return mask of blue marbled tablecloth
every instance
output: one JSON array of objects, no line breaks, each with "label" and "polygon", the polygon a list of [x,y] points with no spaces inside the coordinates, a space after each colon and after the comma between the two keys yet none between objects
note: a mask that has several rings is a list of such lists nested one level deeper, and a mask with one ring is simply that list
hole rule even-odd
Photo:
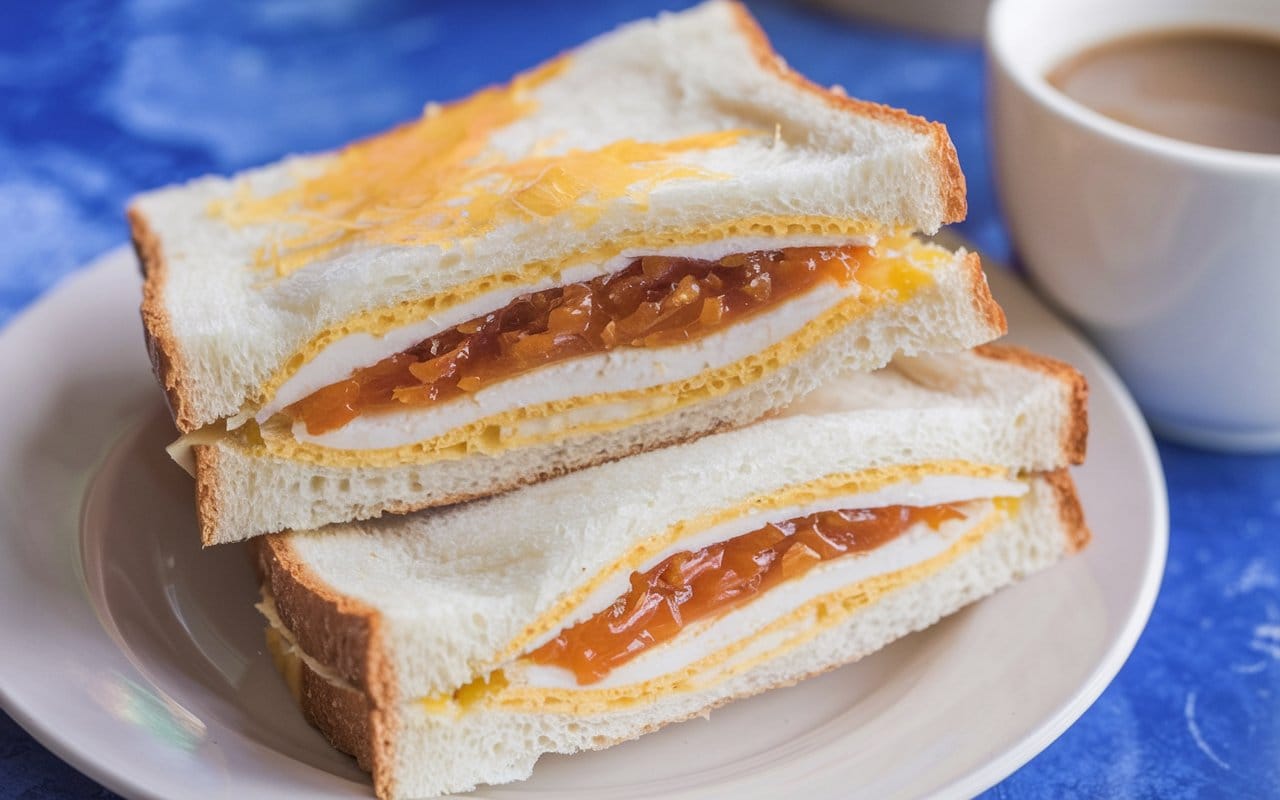
[{"label": "blue marbled tablecloth", "polygon": [[[658,0],[608,0],[593,3],[477,2],[450,4],[313,0],[195,4],[172,0],[120,2],[6,3],[0,15],[0,325],[63,276],[126,237],[121,208],[133,192],[208,172],[227,172],[274,159],[288,152],[329,147],[417,115],[426,100],[452,98],[498,80],[614,25],[670,6]],[[1092,709],[1050,748],[989,793],[995,797],[1280,797],[1280,457],[1222,456],[1161,444],[1171,501],[1172,537],[1164,585],[1149,626],[1128,664]],[[1009,242],[993,196],[984,124],[983,59],[979,45],[925,39],[848,23],[798,5],[762,1],[751,6],[790,63],[819,82],[843,84],[851,94],[900,106],[948,124],[969,180],[970,218],[959,229],[997,258],[1009,258]],[[0,799],[111,797],[108,793],[51,755],[0,712]]]}]

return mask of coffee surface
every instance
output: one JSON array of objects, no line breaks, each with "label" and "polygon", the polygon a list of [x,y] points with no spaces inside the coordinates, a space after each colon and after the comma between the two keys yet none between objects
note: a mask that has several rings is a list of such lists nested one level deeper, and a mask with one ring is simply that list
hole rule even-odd
[{"label": "coffee surface", "polygon": [[1207,29],[1190,29],[1141,34],[1117,39],[1083,51],[1058,64],[1047,76],[1050,83],[1073,99],[1113,119],[1147,131],[1200,144],[1241,151],[1280,154],[1280,39],[1244,32]]}]

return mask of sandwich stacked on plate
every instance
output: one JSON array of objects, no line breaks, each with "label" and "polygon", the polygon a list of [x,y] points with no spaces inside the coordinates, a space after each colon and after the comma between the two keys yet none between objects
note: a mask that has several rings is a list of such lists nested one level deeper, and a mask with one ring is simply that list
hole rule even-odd
[{"label": "sandwich stacked on plate", "polygon": [[1088,538],[1065,466],[1083,459],[1085,385],[1070,367],[1019,350],[976,347],[1005,332],[975,255],[950,252],[916,238],[964,215],[964,181],[943,127],[815,86],[787,69],[742,7],[718,1],[611,33],[497,86],[332,154],[295,158],[228,179],[208,178],[138,197],[129,213],[146,278],[143,312],[150,352],[182,435],[170,450],[194,475],[203,542],[253,540],[271,649],[309,719],[370,771],[381,797],[425,796],[526,777],[540,754],[602,747],[858,658],[1081,546]]},{"label": "sandwich stacked on plate", "polygon": [[967,354],[902,359],[887,369],[834,381],[784,413],[754,425],[598,466],[495,497],[439,511],[262,538],[255,549],[272,652],[309,719],[371,772],[381,797],[425,796],[527,777],[540,754],[605,747],[860,658],[1083,546],[1088,537],[1065,465],[1079,460],[1084,437],[1083,384],[1070,367],[1017,350],[993,348]]}]

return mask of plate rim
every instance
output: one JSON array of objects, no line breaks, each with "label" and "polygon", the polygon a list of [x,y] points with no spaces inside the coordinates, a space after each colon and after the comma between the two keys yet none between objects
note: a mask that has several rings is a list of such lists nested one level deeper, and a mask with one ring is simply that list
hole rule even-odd
[{"label": "plate rim", "polygon": [[[1149,498],[1155,534],[1152,538],[1153,551],[1145,564],[1134,606],[1115,638],[1082,686],[1050,716],[1013,747],[986,763],[960,776],[945,788],[944,794],[960,796],[975,796],[989,789],[1015,772],[1045,750],[1089,710],[1114,679],[1132,654],[1151,616],[1161,587],[1167,560],[1170,525],[1167,484],[1154,437],[1134,398],[1110,364],[1083,334],[1034,293],[1025,279],[1008,268],[982,256],[986,272],[999,272],[1001,281],[1017,285],[1017,289],[1029,295],[1039,308],[1062,324],[1091,361],[1089,369],[1100,377],[1117,401],[1127,428],[1136,432],[1143,469],[1151,482],[1153,491]],[[1090,375],[1090,393],[1094,391],[1096,380]]]},{"label": "plate rim", "polygon": [[[39,720],[31,708],[1,680],[0,682],[0,707],[29,735],[57,757],[108,790],[127,798],[164,799],[126,773],[112,769],[111,763],[105,759],[94,758],[88,747],[77,747],[70,738],[59,736],[52,726]],[[133,255],[128,244],[120,244],[87,261],[81,266],[65,275],[14,314],[0,326],[0,343],[14,335],[14,331],[30,324],[38,315],[46,313],[66,294],[93,278],[114,268],[117,263]],[[76,554],[80,555],[79,526],[84,512],[83,496],[76,512]],[[78,560],[75,566],[80,589],[85,587]],[[99,467],[106,456],[105,451],[94,458],[94,468]],[[86,594],[82,599],[92,609]],[[9,536],[4,530],[0,530],[0,537]],[[0,585],[0,598],[5,591]]]},{"label": "plate rim", "polygon": [[[1065,327],[1064,334],[1090,363],[1075,365],[1090,373],[1091,387],[1100,379],[1117,401],[1125,429],[1133,432],[1143,469],[1152,489],[1147,505],[1151,518],[1148,555],[1131,608],[1086,680],[1045,719],[1010,747],[956,777],[938,790],[941,796],[971,796],[985,791],[1016,771],[1049,746],[1094,704],[1129,658],[1154,609],[1167,558],[1169,523],[1167,488],[1155,441],[1133,398],[1108,363],[1082,335],[1033,293],[1023,279],[998,263],[988,260],[986,266],[989,277],[999,276],[993,282],[1026,295],[1020,299]],[[139,771],[120,770],[118,762],[95,753],[90,742],[59,733],[54,724],[40,720],[29,703],[0,681],[0,706],[36,741],[77,770],[103,786],[126,797],[156,798],[161,796],[138,779]],[[124,243],[85,263],[9,318],[0,329],[0,342],[4,342],[38,316],[46,313],[81,284],[133,262],[132,250]],[[84,589],[84,578],[76,562],[77,588]],[[97,616],[86,594],[76,599],[90,607],[90,613]],[[95,469],[106,456],[105,451],[92,460]],[[84,513],[83,496],[75,516],[78,521]],[[81,554],[77,528],[76,555]],[[0,529],[0,538],[10,535]]]}]

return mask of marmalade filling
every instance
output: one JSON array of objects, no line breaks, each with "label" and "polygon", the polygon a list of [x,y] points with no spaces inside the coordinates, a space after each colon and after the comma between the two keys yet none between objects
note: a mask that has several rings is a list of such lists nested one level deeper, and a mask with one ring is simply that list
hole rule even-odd
[{"label": "marmalade filling", "polygon": [[573,672],[579,685],[594,683],[642,653],[675,637],[686,625],[733,610],[783,582],[800,577],[819,564],[843,556],[870,551],[890,541],[920,522],[936,530],[948,520],[966,518],[960,504],[943,504],[925,507],[900,506],[821,512],[765,526],[754,531],[697,550],[675,553],[644,573],[634,572],[630,577],[630,589],[606,609],[567,629],[526,656],[535,663],[560,667]]},{"label": "marmalade filling", "polygon": [[497,311],[461,323],[316,392],[284,409],[313,436],[341,427],[362,414],[411,406],[425,406],[479,390],[542,366],[623,347],[656,347],[694,340],[777,305],[827,280],[842,285],[852,282],[859,267],[874,257],[872,249],[863,246],[790,248],[730,255],[716,261],[658,256],[642,256],[618,273],[521,296]]}]

